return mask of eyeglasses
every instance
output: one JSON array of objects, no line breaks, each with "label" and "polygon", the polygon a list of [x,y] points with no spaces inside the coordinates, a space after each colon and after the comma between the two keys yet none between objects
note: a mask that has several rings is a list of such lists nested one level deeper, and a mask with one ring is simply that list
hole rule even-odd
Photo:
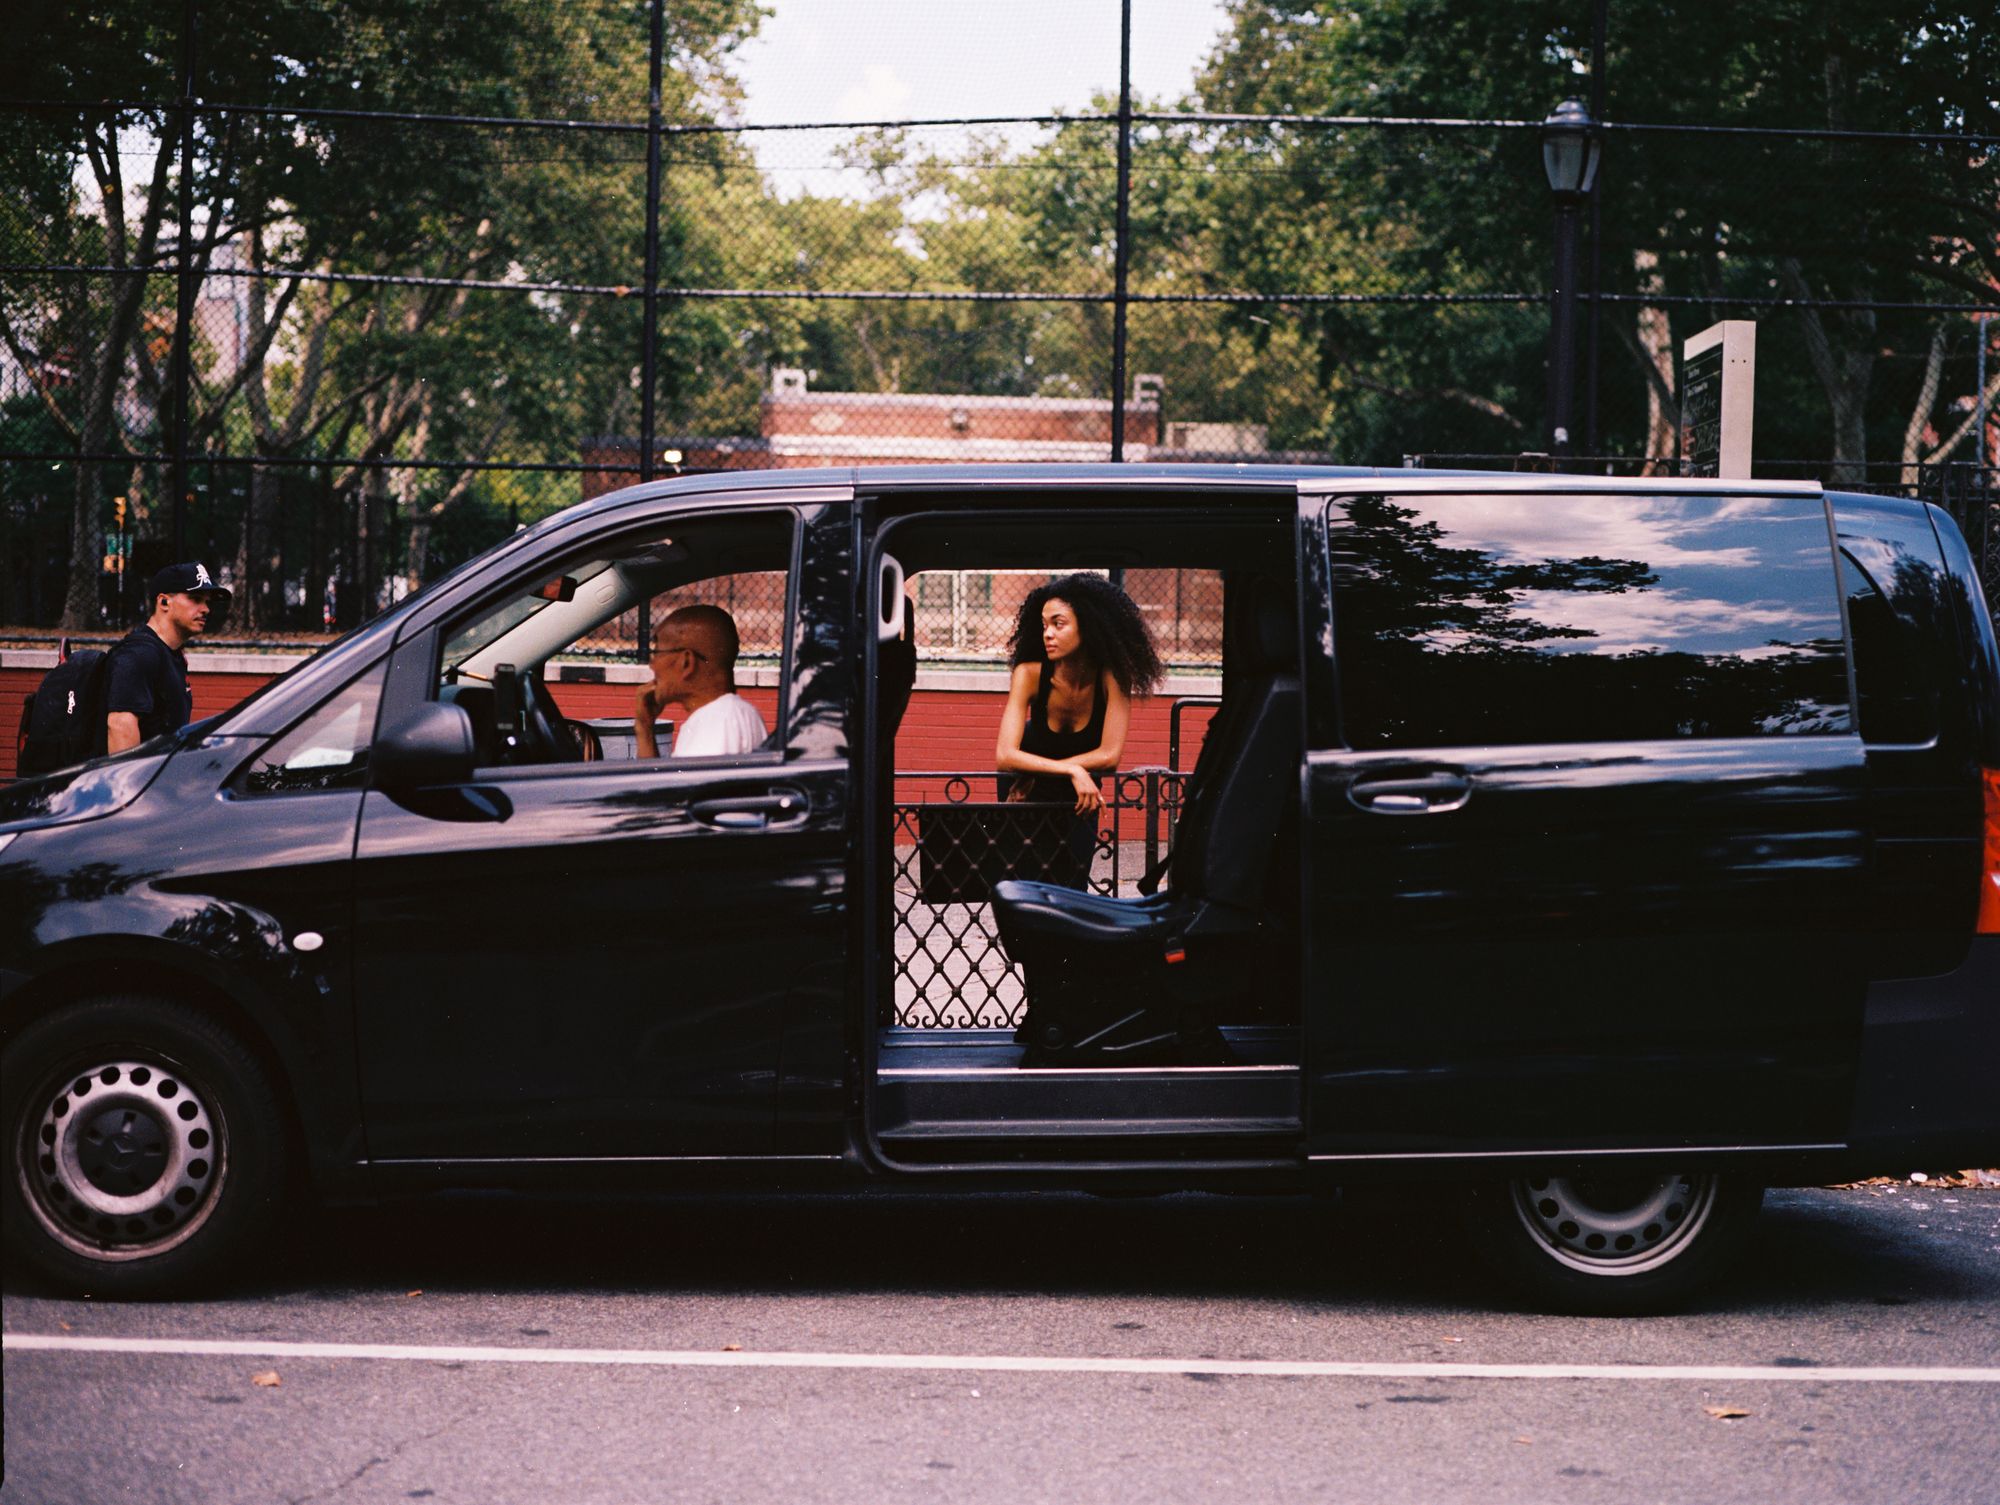
[{"label": "eyeglasses", "polygon": [[709,659],[708,655],[685,644],[679,644],[663,646],[656,644],[653,650],[653,656],[657,657],[684,652],[689,654],[696,660],[705,662]]}]

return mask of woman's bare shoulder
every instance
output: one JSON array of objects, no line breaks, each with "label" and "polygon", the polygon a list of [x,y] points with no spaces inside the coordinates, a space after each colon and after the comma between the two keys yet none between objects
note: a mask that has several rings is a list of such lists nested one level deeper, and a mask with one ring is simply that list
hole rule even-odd
[{"label": "woman's bare shoulder", "polygon": [[1039,661],[1029,661],[1013,665],[1010,678],[1010,690],[1025,690],[1031,694],[1039,688],[1042,666]]}]

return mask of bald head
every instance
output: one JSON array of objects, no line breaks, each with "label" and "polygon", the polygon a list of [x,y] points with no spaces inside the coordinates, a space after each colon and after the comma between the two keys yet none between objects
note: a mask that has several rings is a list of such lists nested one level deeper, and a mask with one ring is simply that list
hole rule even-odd
[{"label": "bald head", "polygon": [[655,640],[662,645],[692,647],[722,669],[731,671],[739,652],[739,637],[734,621],[726,611],[711,605],[697,604],[680,608],[670,614],[656,631]]}]

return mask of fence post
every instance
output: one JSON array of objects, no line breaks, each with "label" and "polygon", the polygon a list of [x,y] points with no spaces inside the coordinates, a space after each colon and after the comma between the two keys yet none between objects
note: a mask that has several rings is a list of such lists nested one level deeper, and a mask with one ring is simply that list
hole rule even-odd
[{"label": "fence post", "polygon": [[1124,460],[1124,433],[1127,349],[1127,305],[1130,252],[1129,245],[1129,201],[1131,170],[1131,135],[1132,123],[1130,65],[1131,21],[1131,0],[1121,0],[1121,50],[1118,131],[1114,282],[1114,329],[1113,333],[1111,461],[1118,464]]},{"label": "fence post", "polygon": [[[1590,261],[1586,337],[1584,449],[1588,456],[1597,456],[1600,445],[1598,421],[1599,349],[1601,338],[1602,253],[1602,174],[1592,182],[1590,201]],[[1605,117],[1608,0],[1594,0],[1591,69],[1592,118],[1601,121]]]},{"label": "fence post", "polygon": [[177,306],[170,374],[173,418],[172,449],[173,456],[171,521],[174,559],[185,556],[185,507],[191,482],[188,472],[189,402],[192,384],[190,327],[194,308],[191,249],[195,41],[196,0],[184,0],[180,61],[180,177],[177,210],[178,253]]},{"label": "fence post", "polygon": [[[643,283],[642,384],[640,482],[654,480],[656,437],[655,385],[656,381],[659,227],[661,185],[662,87],[664,40],[664,0],[650,0],[651,27],[649,57],[649,104],[647,148],[647,195]],[[642,665],[648,661],[651,630],[651,597],[640,602],[635,656]]]},{"label": "fence post", "polygon": [[1976,430],[1975,461],[1984,471],[1991,463],[1991,451],[1989,429],[1989,407],[1987,395],[1987,360],[1992,314],[1981,314],[1976,321],[1977,353],[1975,390],[1976,396]]},{"label": "fence post", "polygon": [[1150,873],[1157,863],[1159,852],[1159,826],[1161,814],[1160,798],[1161,788],[1159,770],[1149,768],[1146,772],[1144,829],[1145,833],[1145,871]]}]

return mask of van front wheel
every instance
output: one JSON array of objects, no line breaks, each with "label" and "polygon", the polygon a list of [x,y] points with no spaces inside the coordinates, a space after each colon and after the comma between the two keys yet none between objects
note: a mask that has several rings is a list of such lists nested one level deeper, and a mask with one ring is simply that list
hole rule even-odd
[{"label": "van front wheel", "polygon": [[6,1161],[0,1191],[7,1241],[18,1255],[65,1288],[118,1297],[164,1295],[204,1283],[256,1245],[278,1216],[288,1156],[286,1124],[266,1073],[239,1040],[209,1016],[178,1002],[130,995],[83,1000],[25,1027],[0,1060],[0,1101],[4,1101]]},{"label": "van front wheel", "polygon": [[1666,1310],[1681,1303],[1718,1275],[1741,1250],[1762,1200],[1762,1186],[1709,1172],[1640,1173],[1532,1177],[1476,1188],[1468,1200],[1468,1227],[1487,1262],[1540,1306],[1578,1314],[1629,1315]]}]

